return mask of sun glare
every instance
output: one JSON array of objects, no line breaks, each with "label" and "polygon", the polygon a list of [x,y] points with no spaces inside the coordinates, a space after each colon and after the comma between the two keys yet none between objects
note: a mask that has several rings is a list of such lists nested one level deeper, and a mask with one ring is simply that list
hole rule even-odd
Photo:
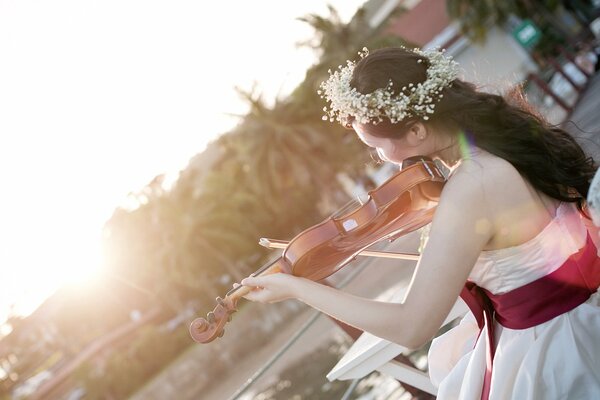
[{"label": "sun glare", "polygon": [[[189,0],[173,3],[140,0],[92,2],[63,0],[56,2],[0,2],[0,52],[6,61],[0,64],[0,170],[7,172],[3,178],[3,201],[0,214],[0,322],[12,311],[27,315],[61,285],[91,285],[102,273],[101,229],[115,208],[127,200],[127,193],[136,191],[159,174],[184,168],[189,159],[203,150],[207,143],[240,122],[227,114],[244,115],[247,105],[233,88],[249,89],[255,81],[267,97],[292,89],[301,79],[315,56],[309,48],[297,49],[293,44],[312,35],[311,28],[296,19],[310,12],[326,14],[326,4],[315,0],[286,3],[273,1],[263,4],[242,1],[206,4]],[[346,20],[363,0],[343,1],[336,5]],[[174,176],[167,176],[164,183],[166,189],[172,184]]]},{"label": "sun glare", "polygon": [[95,239],[95,235],[81,230],[78,235],[73,235],[70,229],[65,230],[57,229],[54,235],[46,238],[42,249],[35,249],[25,254],[19,251],[11,254],[3,260],[9,265],[13,266],[9,279],[14,284],[8,289],[18,301],[14,311],[18,314],[27,314],[33,311],[40,303],[46,297],[58,288],[66,285],[73,286],[92,285],[102,274],[102,254],[100,241]]},{"label": "sun glare", "polygon": [[99,241],[91,240],[83,240],[79,243],[73,243],[70,250],[70,254],[65,257],[65,264],[58,269],[58,281],[66,284],[77,285],[88,284],[92,283],[99,277],[102,270],[102,260],[101,247]]}]

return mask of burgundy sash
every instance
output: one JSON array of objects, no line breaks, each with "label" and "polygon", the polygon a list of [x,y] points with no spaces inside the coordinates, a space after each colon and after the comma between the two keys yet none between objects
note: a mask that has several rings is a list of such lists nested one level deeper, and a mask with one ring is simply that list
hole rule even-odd
[{"label": "burgundy sash", "polygon": [[548,321],[575,308],[586,301],[600,286],[600,259],[597,255],[597,250],[588,233],[585,245],[576,253],[572,254],[557,270],[537,280],[508,292],[496,295],[478,286],[474,282],[467,281],[460,295],[476,318],[481,333],[486,326],[487,336],[486,367],[481,400],[485,400],[489,398],[493,361],[495,348],[494,333],[494,318],[503,326],[512,329],[526,329]]}]

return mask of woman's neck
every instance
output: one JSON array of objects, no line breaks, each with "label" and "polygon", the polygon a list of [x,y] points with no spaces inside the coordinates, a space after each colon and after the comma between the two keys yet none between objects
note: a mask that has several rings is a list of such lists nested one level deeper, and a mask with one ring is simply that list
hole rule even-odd
[{"label": "woman's neck", "polygon": [[432,155],[431,154],[432,158],[440,160],[444,165],[450,169],[453,169],[460,164],[460,162],[464,157],[460,149],[460,145],[456,139],[449,136],[445,136],[443,140],[438,143],[436,147],[439,148]]}]

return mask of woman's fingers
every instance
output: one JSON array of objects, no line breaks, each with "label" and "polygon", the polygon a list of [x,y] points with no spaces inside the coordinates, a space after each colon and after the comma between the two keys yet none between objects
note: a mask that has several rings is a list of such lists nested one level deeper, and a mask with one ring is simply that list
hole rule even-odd
[{"label": "woman's fingers", "polygon": [[261,284],[263,281],[263,279],[259,277],[246,277],[248,278],[244,278],[241,282],[242,285],[247,286],[261,286]]},{"label": "woman's fingers", "polygon": [[297,278],[283,273],[275,273],[266,275],[248,277],[242,280],[241,284],[251,289],[251,291],[246,295],[244,297],[249,300],[267,303],[270,303],[284,300],[291,297],[291,287]]},{"label": "woman's fingers", "polygon": [[269,301],[269,297],[268,293],[266,293],[261,289],[255,289],[245,295],[244,298],[251,301],[263,303],[268,303]]}]

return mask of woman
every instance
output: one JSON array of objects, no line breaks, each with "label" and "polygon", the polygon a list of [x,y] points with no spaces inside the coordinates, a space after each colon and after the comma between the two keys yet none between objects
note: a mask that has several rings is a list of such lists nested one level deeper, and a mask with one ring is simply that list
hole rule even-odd
[{"label": "woman", "polygon": [[409,348],[419,348],[434,336],[460,294],[472,310],[457,327],[433,341],[429,356],[430,375],[439,388],[438,399],[587,399],[600,397],[600,261],[582,215],[589,186],[597,167],[570,135],[546,123],[525,107],[516,94],[509,98],[477,91],[474,86],[457,78],[457,65],[441,52],[388,48],[368,54],[365,48],[360,60],[335,71],[323,85],[321,94],[330,102],[327,118],[352,127],[366,145],[376,149],[382,158],[398,164],[410,156],[426,155],[444,162],[451,170],[432,223],[428,239],[404,301],[400,304],[385,303],[357,297],[302,278],[284,274],[247,278],[241,284],[257,288],[245,297],[256,302],[273,302],[294,298],[353,326]]}]

